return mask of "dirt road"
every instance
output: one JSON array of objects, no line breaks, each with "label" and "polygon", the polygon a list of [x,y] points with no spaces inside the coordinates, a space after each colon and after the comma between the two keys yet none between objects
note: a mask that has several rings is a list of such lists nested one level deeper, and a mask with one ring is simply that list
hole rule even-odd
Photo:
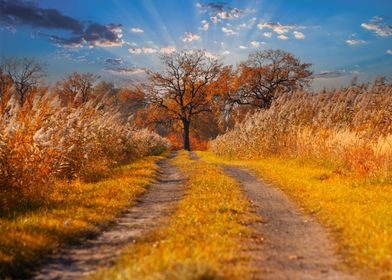
[{"label": "dirt road", "polygon": [[251,248],[255,257],[254,261],[256,265],[264,271],[262,279],[293,279],[333,279],[340,280],[357,279],[356,277],[342,270],[341,259],[335,253],[335,244],[328,236],[326,230],[311,217],[301,212],[295,204],[291,202],[281,190],[258,179],[248,171],[234,166],[229,166],[224,168],[228,174],[242,184],[247,195],[251,200],[257,214],[262,217],[262,222],[254,225],[257,234],[263,237],[264,241]]},{"label": "dirt road", "polygon": [[47,263],[32,279],[75,279],[83,277],[95,272],[100,268],[105,266],[110,265],[111,261],[121,254],[123,247],[143,236],[157,226],[161,224],[162,218],[168,217],[177,202],[181,199],[183,191],[182,183],[184,179],[183,175],[179,172],[178,168],[171,164],[167,158],[158,163],[160,167],[160,174],[158,182],[149,187],[147,192],[140,197],[137,204],[129,208],[128,212],[119,219],[116,225],[107,231],[102,233],[98,238],[88,241],[80,246],[69,247],[59,252],[54,256],[49,259]]}]

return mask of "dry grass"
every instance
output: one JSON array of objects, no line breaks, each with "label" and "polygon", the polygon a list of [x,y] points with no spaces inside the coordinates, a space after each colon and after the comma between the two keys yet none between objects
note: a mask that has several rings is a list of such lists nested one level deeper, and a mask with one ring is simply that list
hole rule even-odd
[{"label": "dry grass", "polygon": [[334,166],[323,165],[315,162],[301,159],[291,159],[275,157],[270,157],[257,160],[235,160],[219,158],[208,152],[198,152],[202,159],[209,162],[240,165],[254,170],[257,175],[274,182],[287,193],[290,197],[301,205],[308,213],[313,214],[325,225],[330,229],[339,246],[339,251],[354,270],[369,270],[372,278],[383,279],[389,279],[392,275],[392,181],[379,179],[359,178],[353,174],[336,172]]},{"label": "dry grass", "polygon": [[94,235],[101,231],[110,224],[113,219],[120,214],[123,209],[133,204],[135,196],[143,192],[146,186],[154,180],[157,167],[155,163],[158,157],[150,157],[127,165],[116,168],[106,175],[106,178],[94,183],[84,183],[78,180],[71,183],[57,182],[49,194],[44,205],[40,205],[35,208],[32,204],[25,212],[20,211],[10,216],[0,218],[0,278],[8,276],[18,278],[29,270],[38,266],[43,260],[44,256],[56,249],[64,243],[75,242]]},{"label": "dry grass", "polygon": [[246,224],[256,219],[250,212],[249,203],[244,196],[239,185],[214,165],[190,160],[187,153],[183,152],[173,161],[190,177],[186,187],[186,194],[179,204],[176,211],[170,218],[167,225],[157,229],[149,236],[126,249],[125,254],[113,267],[100,272],[92,279],[214,279],[218,278],[237,279],[251,279],[252,269],[249,264],[249,255],[242,248],[243,241],[249,237],[250,231]]},{"label": "dry grass", "polygon": [[98,102],[92,101],[76,106],[62,107],[57,97],[49,92],[32,95],[21,107],[15,96],[4,94],[0,99],[0,216],[8,215],[21,208],[36,204],[44,204],[53,188],[55,181],[61,179],[73,180],[80,179],[89,182],[101,179],[101,174],[106,172],[122,163],[129,162],[147,155],[156,155],[168,148],[168,142],[154,133],[144,130],[135,130],[130,124],[123,121],[117,109]]},{"label": "dry grass", "polygon": [[277,99],[270,109],[261,111],[249,117],[242,123],[237,125],[234,129],[212,141],[209,149],[218,155],[233,158],[254,159],[277,155],[287,157],[301,157],[333,164],[341,169],[345,169],[365,177],[389,177],[392,170],[392,84],[368,86],[364,85],[316,93],[299,92],[283,95]]}]

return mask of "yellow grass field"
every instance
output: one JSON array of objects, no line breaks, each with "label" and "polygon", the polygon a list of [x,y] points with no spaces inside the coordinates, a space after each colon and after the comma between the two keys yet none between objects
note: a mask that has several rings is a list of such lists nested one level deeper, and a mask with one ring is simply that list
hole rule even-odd
[{"label": "yellow grass field", "polygon": [[353,270],[362,270],[366,273],[376,274],[383,279],[392,278],[392,182],[386,179],[372,180],[364,178],[359,179],[350,173],[344,174],[336,172],[333,167],[304,160],[273,157],[256,160],[229,160],[215,156],[208,152],[197,152],[204,161],[220,164],[230,164],[249,168],[259,177],[273,182],[284,191],[308,213],[314,215],[323,224],[327,227],[339,246],[339,253],[343,255]]}]

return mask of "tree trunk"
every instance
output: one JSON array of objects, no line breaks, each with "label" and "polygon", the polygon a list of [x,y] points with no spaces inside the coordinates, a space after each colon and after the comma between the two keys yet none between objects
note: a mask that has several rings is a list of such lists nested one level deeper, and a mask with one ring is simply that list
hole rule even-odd
[{"label": "tree trunk", "polygon": [[190,141],[189,137],[190,121],[186,120],[183,120],[183,138],[184,150],[190,151]]}]

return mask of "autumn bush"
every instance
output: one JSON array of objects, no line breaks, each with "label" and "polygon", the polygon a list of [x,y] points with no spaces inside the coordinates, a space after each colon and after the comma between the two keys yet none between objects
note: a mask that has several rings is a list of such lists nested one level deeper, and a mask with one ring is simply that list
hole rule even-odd
[{"label": "autumn bush", "polygon": [[80,179],[86,181],[96,180],[101,175],[120,163],[131,161],[147,155],[157,155],[166,149],[169,145],[167,141],[156,134],[147,130],[136,130],[129,122],[125,122],[116,108],[103,103],[91,100],[78,106],[62,106],[57,96],[47,92],[34,94],[21,106],[16,97],[8,93],[0,97],[0,213],[17,207],[26,205],[30,206],[44,201],[46,196],[53,186],[53,182],[60,179],[64,180]]},{"label": "autumn bush", "polygon": [[298,91],[288,94],[284,94],[277,98],[269,109],[261,110],[250,116],[229,131],[209,143],[209,148],[218,155],[233,158],[254,159],[272,156],[280,156],[301,157],[324,161],[338,165],[363,176],[374,176],[388,173],[392,171],[392,84],[378,83],[377,81],[372,85],[353,85],[349,87],[319,92]]}]

